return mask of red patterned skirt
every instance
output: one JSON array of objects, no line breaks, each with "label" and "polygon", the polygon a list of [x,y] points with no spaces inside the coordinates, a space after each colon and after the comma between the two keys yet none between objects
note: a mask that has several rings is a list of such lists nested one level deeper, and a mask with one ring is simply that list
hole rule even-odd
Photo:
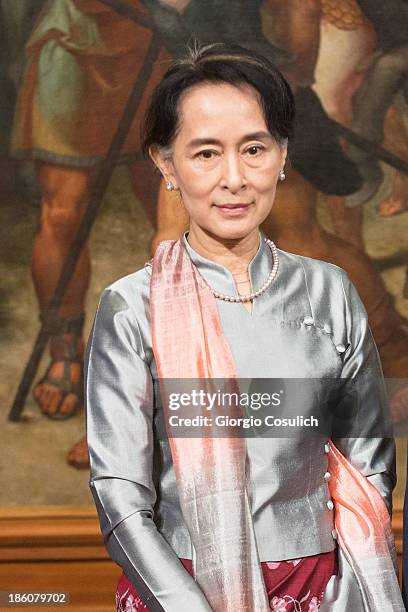
[{"label": "red patterned skirt", "polygon": [[[329,552],[288,561],[276,562],[261,562],[265,585],[271,610],[275,612],[317,612],[320,606],[327,585],[332,575],[337,575],[337,550]],[[116,596],[116,612],[148,612],[148,608],[144,604],[140,596],[126,576],[122,574],[117,587]],[[187,559],[179,559],[191,575],[193,574],[192,561]]]}]

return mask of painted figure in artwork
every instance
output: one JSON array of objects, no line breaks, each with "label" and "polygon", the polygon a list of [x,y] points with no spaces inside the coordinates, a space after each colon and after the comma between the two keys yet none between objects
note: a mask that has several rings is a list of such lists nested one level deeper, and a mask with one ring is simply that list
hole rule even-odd
[{"label": "painted figure in artwork", "polygon": [[[11,141],[11,155],[22,162],[34,160],[36,177],[41,190],[41,223],[34,242],[32,261],[32,275],[38,301],[40,317],[47,307],[86,206],[90,187],[98,163],[106,153],[117,127],[132,86],[143,64],[146,50],[153,32],[122,17],[96,0],[56,0],[45,4],[25,48],[26,58],[24,77],[20,88]],[[81,254],[60,310],[59,330],[50,338],[51,361],[45,373],[35,386],[33,394],[44,414],[53,419],[65,419],[76,413],[82,404],[82,374],[84,307],[91,271],[89,250],[86,245]],[[168,54],[162,49],[146,87],[143,99],[122,152],[122,161],[127,163],[136,196],[141,199],[152,221],[155,195],[158,181],[147,162],[140,159],[138,126],[152,86],[161,76]],[[147,12],[141,2],[130,0],[130,4],[146,16]]]},{"label": "painted figure in artwork", "polygon": [[[322,0],[322,16],[320,28],[320,50],[316,67],[314,87],[329,115],[342,124],[352,127],[353,131],[376,144],[382,144],[390,151],[403,159],[408,159],[407,131],[402,112],[399,93],[403,95],[408,67],[408,11],[404,2],[393,0],[381,6],[370,0],[350,0],[340,3],[329,0]],[[362,188],[345,200],[337,198],[329,198],[328,202],[337,234],[363,248],[362,233],[363,210],[360,206],[375,195],[383,181],[383,174],[377,161],[367,153],[349,145],[346,150],[358,164],[365,180]],[[382,218],[405,212],[408,200],[408,176],[397,170],[393,179],[391,193],[378,205],[378,213]]]}]

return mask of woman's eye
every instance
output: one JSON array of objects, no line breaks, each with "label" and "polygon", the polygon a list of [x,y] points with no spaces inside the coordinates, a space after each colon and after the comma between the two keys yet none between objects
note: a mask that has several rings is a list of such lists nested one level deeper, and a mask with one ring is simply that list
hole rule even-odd
[{"label": "woman's eye", "polygon": [[197,153],[196,157],[206,160],[211,160],[214,156],[216,152],[211,150],[204,150]]},{"label": "woman's eye", "polygon": [[253,157],[259,153],[260,152],[264,151],[264,147],[262,147],[258,145],[254,145],[252,146],[251,146],[245,151],[250,154],[249,155]]}]

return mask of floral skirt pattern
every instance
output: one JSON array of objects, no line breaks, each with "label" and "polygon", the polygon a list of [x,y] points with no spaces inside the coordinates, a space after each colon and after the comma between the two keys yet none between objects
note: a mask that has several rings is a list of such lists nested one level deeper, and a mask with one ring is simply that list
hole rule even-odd
[{"label": "floral skirt pattern", "polygon": [[[330,552],[287,561],[275,562],[261,562],[265,585],[268,596],[271,611],[278,612],[316,612],[319,608],[327,585],[332,575],[337,575],[337,550]],[[122,574],[117,587],[116,596],[116,612],[150,612],[125,574]],[[193,575],[192,561],[187,559],[180,559],[186,569]]]}]

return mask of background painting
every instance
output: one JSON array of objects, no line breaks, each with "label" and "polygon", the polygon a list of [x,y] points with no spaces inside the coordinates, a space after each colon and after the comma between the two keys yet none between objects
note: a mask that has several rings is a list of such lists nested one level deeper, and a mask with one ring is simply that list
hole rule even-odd
[{"label": "background painting", "polygon": [[[189,222],[180,200],[165,191],[150,163],[141,156],[139,131],[150,92],[168,66],[169,59],[184,53],[185,45],[230,40],[262,52],[279,65],[295,90],[298,113],[295,136],[290,147],[290,166],[269,219],[262,228],[283,249],[335,263],[347,270],[363,299],[387,378],[396,380],[390,398],[395,421],[402,421],[408,413],[408,293],[407,270],[408,225],[407,132],[408,6],[406,0],[274,0],[92,0],[1,0],[0,135],[1,366],[0,387],[2,429],[0,506],[91,505],[84,441],[84,416],[74,383],[80,387],[81,359],[81,314],[85,313],[82,337],[86,341],[101,290],[114,280],[143,266],[160,240],[178,237]],[[44,316],[89,200],[95,204],[112,169],[113,173],[87,242],[80,255],[58,314],[66,321],[57,332],[55,317]],[[43,355],[19,419],[8,418],[41,324],[39,314],[52,331],[52,342]],[[137,79],[137,109],[115,165],[103,163],[122,118],[126,103]],[[405,440],[399,440],[400,474],[396,497],[401,500],[405,484]],[[49,419],[40,408],[48,412],[73,413],[70,419]],[[59,390],[51,380],[68,378]],[[50,348],[55,363],[50,367]]]}]

